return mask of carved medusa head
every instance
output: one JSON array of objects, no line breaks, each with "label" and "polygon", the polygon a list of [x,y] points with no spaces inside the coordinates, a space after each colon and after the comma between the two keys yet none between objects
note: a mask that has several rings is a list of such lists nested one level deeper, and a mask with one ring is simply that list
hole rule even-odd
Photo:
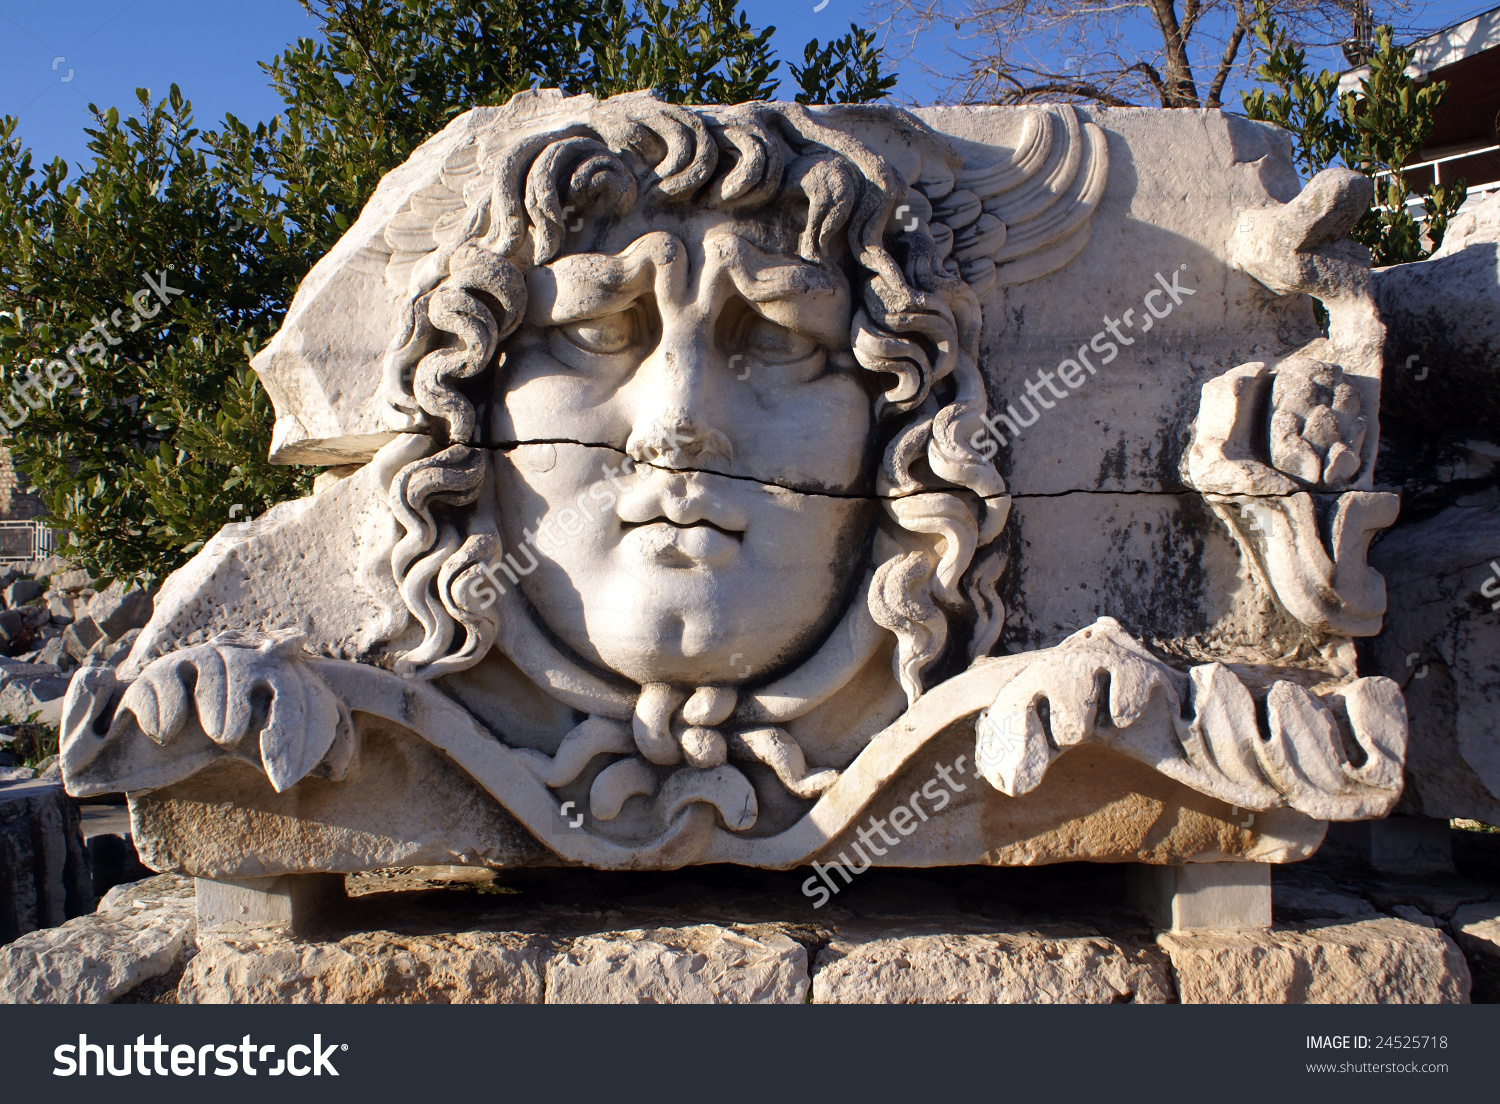
[{"label": "carved medusa head", "polygon": [[[796,104],[755,104],[696,112],[635,95],[502,131],[448,158],[443,194],[418,195],[386,234],[394,250],[386,276],[408,294],[406,321],[387,355],[384,394],[397,429],[427,428],[448,446],[407,466],[394,483],[393,504],[408,532],[392,562],[407,607],[424,628],[424,640],[401,659],[409,673],[429,678],[477,663],[512,617],[527,617],[604,677],[692,689],[761,683],[809,658],[852,610],[896,636],[895,672],[910,701],[922,693],[923,675],[951,648],[973,657],[990,649],[1004,622],[995,590],[1003,560],[994,543],[1009,507],[998,471],[967,444],[986,408],[977,354],[981,312],[952,252],[953,235],[886,159]],[[402,250],[415,225],[427,250]]]}]

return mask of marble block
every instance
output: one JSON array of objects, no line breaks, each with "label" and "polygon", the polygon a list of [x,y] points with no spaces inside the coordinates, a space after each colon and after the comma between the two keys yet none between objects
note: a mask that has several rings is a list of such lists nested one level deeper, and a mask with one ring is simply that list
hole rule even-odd
[{"label": "marble block", "polygon": [[1354,641],[1380,632],[1386,591],[1365,552],[1399,507],[1375,482],[1384,336],[1366,253],[1346,236],[1372,200],[1367,179],[1333,168],[1300,187],[1286,134],[1225,114],[1076,108],[678,107],[639,92],[602,101],[542,90],[462,114],[386,177],[346,235],[304,280],[280,330],[253,361],[277,411],[272,460],[325,466],[315,494],[224,529],[168,581],[126,662],[80,668],[65,703],[62,767],[71,794],[128,791],[139,853],[153,868],[229,881],[425,864],[672,868],[699,862],[818,870],[807,892],[833,893],[870,865],[1295,861],[1315,851],[1329,822],[1382,818],[1401,795],[1408,720],[1396,682],[1361,671]]}]

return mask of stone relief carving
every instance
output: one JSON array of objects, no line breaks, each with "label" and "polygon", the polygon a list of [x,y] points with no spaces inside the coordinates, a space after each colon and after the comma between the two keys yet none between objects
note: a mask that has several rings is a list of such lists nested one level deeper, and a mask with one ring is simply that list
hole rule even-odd
[{"label": "stone relief carving", "polygon": [[[531,92],[459,119],[387,179],[346,238],[309,276],[280,335],[255,362],[278,409],[274,456],[359,468],[319,494],[220,535],[164,587],[152,622],[119,672],[95,664],[77,675],[65,704],[63,761],[70,792],[151,794],[257,771],[276,795],[357,785],[371,741],[415,738],[435,748],[557,859],[613,868],[727,862],[788,867],[815,857],[912,764],[960,732],[977,776],[1007,798],[1035,792],[1061,754],[1088,743],[1145,764],[1172,784],[1249,810],[1293,809],[1316,820],[1383,816],[1399,796],[1406,727],[1400,692],[1378,677],[1315,687],[1211,663],[1177,671],[1107,617],[1052,647],[999,656],[1012,496],[997,466],[972,446],[988,407],[982,298],[1059,271],[1085,248],[1110,175],[1107,133],[1072,107],[1029,108],[1010,147],[972,155],[899,110],[766,104],[687,110],[638,93],[603,102]],[[1313,293],[1329,306],[1330,337],[1274,364],[1244,364],[1207,384],[1186,471],[1280,600],[1303,623],[1342,636],[1377,632],[1384,594],[1363,550],[1395,505],[1369,490],[1379,396],[1379,319],[1365,315],[1369,273],[1339,240],[1360,197],[1347,179],[1322,176],[1291,204],[1248,215],[1234,261],[1279,294]],[[378,368],[342,309],[387,323]],[[1266,528],[1248,530],[1237,507],[1252,501],[1270,512]],[[1331,549],[1323,546],[1318,514],[1332,512]]]},{"label": "stone relief carving", "polygon": [[1376,307],[1367,254],[1344,237],[1372,202],[1369,179],[1345,169],[1331,169],[1319,174],[1296,199],[1282,206],[1245,212],[1237,229],[1231,260],[1277,295],[1307,294],[1325,306],[1329,333],[1271,366],[1261,362],[1245,363],[1206,383],[1184,474],[1230,528],[1239,547],[1290,615],[1314,630],[1340,637],[1377,635],[1385,607],[1384,581],[1365,562],[1370,539],[1397,519],[1399,496],[1371,491],[1375,455],[1383,330]]}]

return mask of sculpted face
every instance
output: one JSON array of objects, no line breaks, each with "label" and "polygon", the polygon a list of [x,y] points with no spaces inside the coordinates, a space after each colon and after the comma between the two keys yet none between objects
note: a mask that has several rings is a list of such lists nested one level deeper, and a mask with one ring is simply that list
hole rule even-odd
[{"label": "sculpted face", "polygon": [[502,538],[524,568],[534,547],[539,566],[522,580],[522,590],[553,633],[582,657],[638,681],[704,685],[758,681],[811,648],[846,608],[874,524],[871,383],[848,351],[852,306],[845,277],[777,249],[771,230],[702,212],[659,228],[641,227],[615,252],[573,253],[528,274],[529,313],[506,347],[491,435],[502,449],[497,466]]}]

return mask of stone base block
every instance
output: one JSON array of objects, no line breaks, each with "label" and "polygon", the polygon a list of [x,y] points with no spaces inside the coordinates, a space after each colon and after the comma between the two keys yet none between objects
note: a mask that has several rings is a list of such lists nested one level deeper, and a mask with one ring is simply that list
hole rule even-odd
[{"label": "stone base block", "polygon": [[932,935],[903,938],[838,939],[819,953],[813,987],[815,1004],[1051,1004],[1170,1003],[1175,997],[1164,954],[1152,947],[1132,947],[1104,937],[1047,938],[1030,934]]},{"label": "stone base block", "polygon": [[[587,871],[480,882],[472,870],[418,868],[350,879],[348,903],[307,935],[196,930],[192,879],[166,875],[111,891],[97,914],[27,936],[0,952],[0,1002],[98,1003],[180,1000],[185,1003],[1095,1003],[1462,1003],[1469,999],[1472,973],[1441,922],[1410,909],[1417,922],[1391,917],[1364,900],[1358,918],[1285,920],[1269,931],[1153,933],[1137,914],[1118,908],[1123,872],[1115,868],[1110,892],[1099,892],[1100,871],[1034,872],[1024,879],[997,872],[865,875],[834,907],[815,909],[798,890],[797,873],[732,883],[685,874],[602,877]],[[1494,952],[1498,901],[1446,922],[1485,955]],[[1304,907],[1317,913],[1330,905],[1305,895]]]},{"label": "stone base block", "polygon": [[542,968],[546,944],[540,937],[507,933],[471,932],[437,936],[401,936],[386,931],[352,935],[336,942],[306,943],[287,940],[266,943],[211,939],[185,972],[178,990],[178,1002],[197,1004],[540,1004],[543,992]]},{"label": "stone base block", "polygon": [[196,878],[198,928],[204,932],[252,932],[299,933],[345,899],[344,875],[326,874],[304,874],[230,882]]},{"label": "stone base block", "polygon": [[808,956],[804,947],[779,931],[751,931],[706,924],[676,929],[626,932],[581,938],[548,960],[546,970],[546,1004],[805,1004],[809,986]]},{"label": "stone base block", "polygon": [[1464,957],[1452,939],[1435,928],[1387,917],[1368,921],[1265,932],[1164,933],[1157,941],[1170,958],[1181,1002],[1209,1004],[1468,1004],[1471,979]]},{"label": "stone base block", "polygon": [[1163,866],[1137,865],[1131,869],[1130,898],[1156,926],[1173,931],[1202,930],[1255,930],[1269,928],[1272,921],[1270,868],[1267,864],[1226,862]]}]

